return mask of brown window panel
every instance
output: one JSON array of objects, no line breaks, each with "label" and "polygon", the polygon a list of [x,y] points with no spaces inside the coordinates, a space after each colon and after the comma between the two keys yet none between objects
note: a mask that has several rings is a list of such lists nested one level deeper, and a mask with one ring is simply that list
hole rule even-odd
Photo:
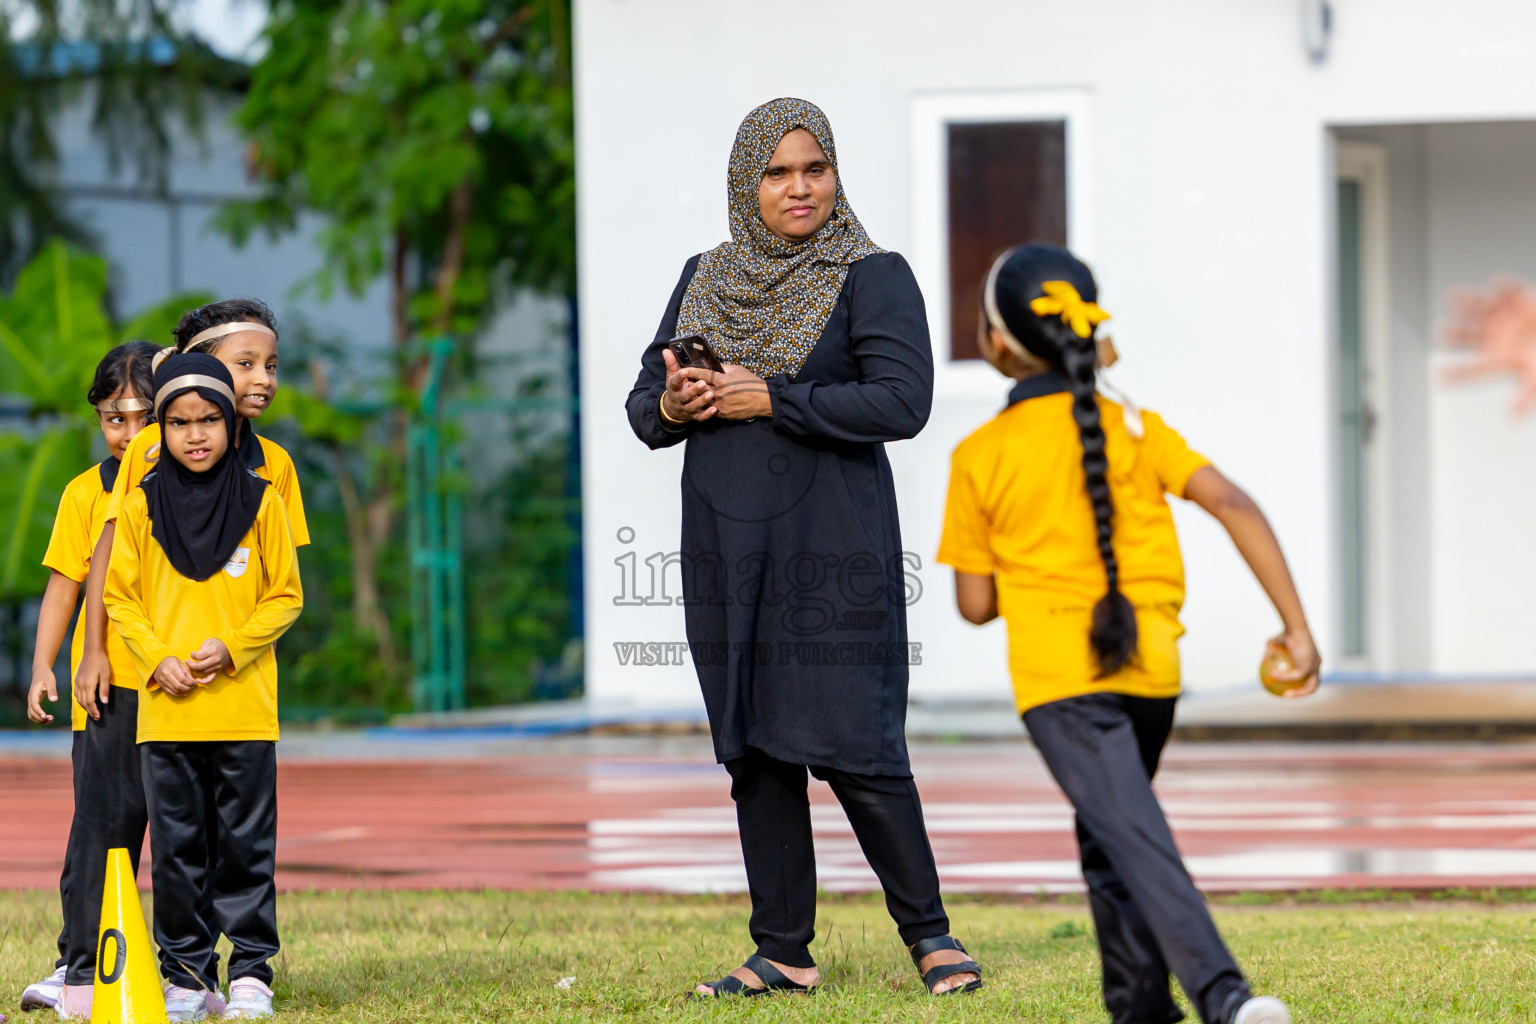
[{"label": "brown window panel", "polygon": [[978,296],[992,262],[1000,252],[1019,243],[1038,241],[1066,245],[1066,202],[1065,123],[1060,121],[961,124],[948,126],[948,243],[950,283],[950,354],[956,360],[977,358]]}]

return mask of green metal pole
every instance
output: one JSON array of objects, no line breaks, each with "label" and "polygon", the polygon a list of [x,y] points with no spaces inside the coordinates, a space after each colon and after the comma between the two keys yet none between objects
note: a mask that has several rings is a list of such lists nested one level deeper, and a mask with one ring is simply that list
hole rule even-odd
[{"label": "green metal pole", "polygon": [[[448,634],[448,675],[451,706],[459,710],[467,706],[466,653],[465,648],[466,632],[462,534],[462,502],[457,484],[447,495],[446,524],[446,583],[448,606],[447,624]],[[458,468],[457,459],[450,455],[449,468],[454,471]],[[461,479],[458,474],[453,473],[455,480]]]},{"label": "green metal pole", "polygon": [[422,471],[419,432],[419,426],[413,424],[408,428],[406,477],[408,518],[408,569],[410,589],[412,666],[413,672],[412,686],[413,702],[418,713],[430,710],[430,696],[426,675],[430,640],[426,632],[427,596],[423,574],[426,566],[421,477]]},{"label": "green metal pole", "polygon": [[429,540],[429,629],[431,638],[429,675],[432,685],[432,711],[447,711],[447,684],[446,631],[442,563],[442,540],[443,536],[440,435],[434,421],[425,430],[424,461],[429,470],[426,482],[426,527]]},{"label": "green metal pole", "polygon": [[454,342],[442,336],[428,343],[428,367],[420,405],[409,432],[408,499],[410,510],[410,557],[412,596],[412,638],[416,677],[415,695],[417,710],[437,712],[466,706],[465,631],[461,513],[461,497],[445,485],[446,472],[456,461],[450,445],[444,445],[444,377]]}]

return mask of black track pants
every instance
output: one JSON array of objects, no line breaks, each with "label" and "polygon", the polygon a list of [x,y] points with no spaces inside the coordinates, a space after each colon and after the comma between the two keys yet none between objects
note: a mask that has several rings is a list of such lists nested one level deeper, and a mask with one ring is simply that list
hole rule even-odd
[{"label": "black track pants", "polygon": [[217,934],[206,920],[206,905],[211,898],[212,921],[232,942],[228,979],[251,977],[270,985],[273,973],[267,961],[279,952],[275,898],[276,778],[275,743],[268,741],[211,741],[207,742],[147,742],[140,745],[153,854],[154,918],[163,975],[174,984],[191,988],[218,988]]},{"label": "black track pants", "polygon": [[100,704],[100,720],[87,718],[84,730],[75,733],[74,764],[75,806],[61,883],[65,925],[60,940],[65,960],[67,985],[91,985],[95,979],[96,955],[108,850],[126,847],[136,876],[147,823],[146,804],[136,740],[139,691],[113,686],[108,703]]},{"label": "black track pants", "polygon": [[1150,784],[1173,724],[1175,698],[1142,698],[1100,692],[1031,708],[1022,718],[1032,740],[1075,809],[1082,867],[1101,954],[1104,998],[1114,1024],[1170,1024],[1183,1018],[1169,994],[1168,978],[1170,967],[1206,1024],[1225,1024],[1249,994],[1247,983],[1219,935],[1204,900],[1186,870]]}]

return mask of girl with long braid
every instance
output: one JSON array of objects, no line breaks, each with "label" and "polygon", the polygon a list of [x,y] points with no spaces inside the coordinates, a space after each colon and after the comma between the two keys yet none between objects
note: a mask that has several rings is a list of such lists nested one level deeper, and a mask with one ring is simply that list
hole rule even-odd
[{"label": "girl with long braid", "polygon": [[1115,1024],[1168,1024],[1183,1018],[1169,991],[1170,969],[1206,1024],[1290,1024],[1290,1013],[1278,999],[1253,996],[1186,870],[1150,784],[1172,726],[1180,681],[1177,645],[1185,575],[1166,493],[1194,501],[1221,522],[1273,603],[1285,627],[1268,648],[1286,647],[1295,668],[1274,675],[1295,685],[1289,697],[1314,692],[1320,660],[1280,546],[1258,506],[1152,413],[1098,395],[1096,326],[1106,319],[1090,269],[1063,248],[1033,243],[1005,252],[992,266],[982,294],[981,352],[996,369],[1017,381],[1002,412],[963,441],[954,452],[939,561],[955,568],[957,603],[963,617],[979,625],[1001,616],[1008,623],[1010,668],[1018,707],[1030,737],[1076,811],[1076,833],[1101,955],[1104,1000]]}]

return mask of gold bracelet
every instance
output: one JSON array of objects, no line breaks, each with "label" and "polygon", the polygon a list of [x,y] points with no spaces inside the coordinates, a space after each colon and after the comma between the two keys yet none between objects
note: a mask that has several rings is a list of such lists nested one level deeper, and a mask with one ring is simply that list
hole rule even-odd
[{"label": "gold bracelet", "polygon": [[679,426],[687,424],[687,420],[675,419],[666,412],[665,405],[665,391],[663,391],[660,397],[658,405],[660,415],[664,422],[670,424]]}]

